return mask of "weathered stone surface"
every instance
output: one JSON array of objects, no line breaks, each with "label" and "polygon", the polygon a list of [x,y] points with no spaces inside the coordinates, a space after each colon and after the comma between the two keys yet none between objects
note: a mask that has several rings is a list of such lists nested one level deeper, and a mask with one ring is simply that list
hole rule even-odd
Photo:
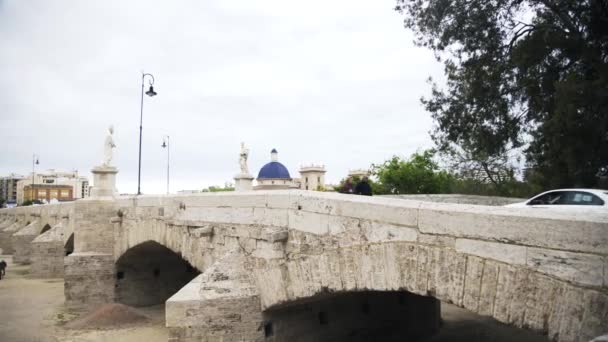
[{"label": "weathered stone surface", "polygon": [[579,338],[583,341],[587,341],[607,332],[608,332],[608,294],[593,291],[585,292],[584,300],[585,314],[584,312],[582,325],[580,331],[581,335]]},{"label": "weathered stone surface", "polygon": [[95,253],[74,253],[65,258],[65,264],[64,275],[65,279],[64,290],[66,307],[72,308],[81,309],[101,304],[114,302],[114,286],[115,282],[114,267],[114,259],[111,254]]},{"label": "weathered stone surface", "polygon": [[535,248],[528,248],[527,257],[527,266],[540,272],[558,277],[571,282],[594,286],[603,286],[603,258],[596,255],[551,250]]},{"label": "weathered stone surface", "polygon": [[566,285],[560,295],[561,299],[558,303],[549,323],[549,338],[561,341],[580,341],[581,332],[583,317],[585,311],[584,302],[584,291]]},{"label": "weathered stone surface", "polygon": [[456,239],[455,246],[456,251],[485,258],[503,262],[515,265],[526,265],[526,247],[501,243],[497,243],[485,241],[466,239]]},{"label": "weathered stone surface", "polygon": [[513,208],[458,205],[454,204],[424,203],[420,205],[419,216],[419,230],[424,233],[480,239],[507,243],[604,254],[608,254],[608,223],[605,216],[588,214],[577,216],[562,212],[543,212]]},{"label": "weathered stone surface", "polygon": [[432,245],[441,247],[450,248],[455,248],[455,244],[456,238],[452,237],[445,236],[439,235],[434,235],[424,234],[418,233],[418,242],[422,244]]},{"label": "weathered stone surface", "polygon": [[494,306],[497,292],[499,269],[500,265],[497,263],[486,259],[482,274],[479,302],[477,312],[482,315],[492,316],[494,312]]},{"label": "weathered stone surface", "polygon": [[258,329],[262,322],[262,314],[257,289],[250,273],[244,268],[245,260],[242,254],[234,252],[224,256],[167,301],[166,324],[170,329],[170,339],[181,341],[184,333],[189,338],[196,337],[200,340],[216,339],[220,341],[254,341],[263,337],[263,333]]},{"label": "weathered stone surface", "polygon": [[484,260],[480,258],[472,256],[467,257],[465,280],[464,293],[462,303],[463,307],[475,312],[479,311],[483,273],[484,267]]},{"label": "weathered stone surface", "polygon": [[375,242],[408,241],[416,241],[418,237],[417,229],[373,221],[362,220],[361,225],[366,238],[368,242]]},{"label": "weathered stone surface", "polygon": [[59,223],[46,232],[36,237],[31,243],[31,259],[30,276],[34,278],[59,278],[63,277],[64,270],[63,259],[66,254],[66,250],[65,245],[69,237],[69,232],[65,224]]}]

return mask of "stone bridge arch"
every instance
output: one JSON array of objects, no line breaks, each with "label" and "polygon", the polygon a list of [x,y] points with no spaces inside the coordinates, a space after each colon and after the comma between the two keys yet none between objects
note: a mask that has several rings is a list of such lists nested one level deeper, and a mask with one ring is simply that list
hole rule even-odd
[{"label": "stone bridge arch", "polygon": [[197,276],[200,272],[178,254],[166,247],[156,242],[149,240],[130,248],[118,258],[115,265],[116,273],[115,300],[118,302],[133,306],[148,306],[162,304],[171,296]]},{"label": "stone bridge arch", "polygon": [[[335,322],[335,316],[345,316],[338,311],[330,312],[329,300],[337,297],[338,308],[353,304],[353,300],[358,300],[360,305],[364,305],[364,294],[380,294],[397,299],[403,295],[418,308],[419,314],[410,316],[420,318],[427,314],[425,320],[417,323],[415,327],[423,327],[429,331],[438,326],[438,312],[432,310],[440,302],[453,304],[484,316],[489,316],[501,322],[549,336],[550,340],[587,341],[605,329],[608,315],[608,301],[605,294],[596,290],[586,290],[542,273],[504,263],[456,252],[449,249],[411,243],[387,243],[356,246],[341,248],[318,255],[310,254],[297,256],[272,266],[268,263],[256,273],[260,284],[277,284],[269,289],[259,287],[265,322],[274,324],[275,333],[280,340],[285,337],[279,327],[298,326],[297,320],[284,312],[297,312],[298,303],[313,303],[307,306],[298,306],[302,312],[314,310],[334,317],[334,325],[340,327],[339,331],[346,331],[343,322]],[[361,323],[357,327],[373,328]],[[320,322],[314,322],[309,328],[314,328]],[[592,319],[591,315],[598,315],[598,320]]]}]

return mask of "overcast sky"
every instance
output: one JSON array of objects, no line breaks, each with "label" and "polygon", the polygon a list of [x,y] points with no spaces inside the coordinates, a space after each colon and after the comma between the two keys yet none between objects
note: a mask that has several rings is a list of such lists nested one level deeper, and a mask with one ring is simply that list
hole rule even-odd
[{"label": "overcast sky", "polygon": [[430,51],[414,46],[412,33],[403,27],[401,16],[393,10],[395,0],[325,0],[293,1],[278,0],[146,1],[98,1],[0,0],[0,128],[4,146],[0,155],[0,174],[31,172],[32,153],[40,155],[39,169],[77,170],[90,177],[90,169],[101,162],[106,126],[114,124],[116,145],[114,164],[119,168],[118,191],[136,193],[141,70],[154,74],[157,97],[144,99],[142,182],[143,193],[165,192],[166,151],[161,148],[163,134],[171,135],[171,191],[200,188],[229,181],[239,171],[238,156],[241,140],[251,149],[249,167],[254,175],[270,158],[270,150],[277,147],[279,158],[296,178],[300,164],[326,164],[328,181],[336,182],[354,168],[367,168],[396,154],[405,156],[433,145],[428,134],[433,122],[420,103],[420,97],[429,93],[428,76],[439,78],[442,69]]}]

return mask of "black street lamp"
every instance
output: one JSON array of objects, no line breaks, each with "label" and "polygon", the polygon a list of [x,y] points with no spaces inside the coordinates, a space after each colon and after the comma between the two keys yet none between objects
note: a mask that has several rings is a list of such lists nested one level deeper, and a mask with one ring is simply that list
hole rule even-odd
[{"label": "black street lamp", "polygon": [[39,165],[39,157],[37,154],[33,154],[32,163],[32,176],[31,195],[31,200],[34,201],[35,185],[35,166],[38,165]]},{"label": "black street lamp", "polygon": [[141,190],[140,186],[141,180],[141,162],[142,140],[142,133],[143,113],[144,85],[145,77],[148,76],[150,77],[149,84],[150,86],[148,91],[145,92],[145,94],[151,97],[157,95],[153,88],[154,80],[154,76],[151,74],[142,72],[141,96],[140,117],[140,123],[139,146],[139,153],[138,176],[138,189],[137,194],[141,196]]},{"label": "black street lamp", "polygon": [[169,193],[169,185],[170,165],[170,139],[169,135],[165,135],[163,138],[163,142],[161,146],[162,148],[166,148],[167,150],[167,196]]}]

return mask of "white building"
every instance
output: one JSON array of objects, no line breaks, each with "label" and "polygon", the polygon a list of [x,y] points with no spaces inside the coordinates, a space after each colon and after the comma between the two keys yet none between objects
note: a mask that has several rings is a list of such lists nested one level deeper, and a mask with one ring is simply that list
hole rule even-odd
[{"label": "white building", "polygon": [[[23,179],[17,182],[17,203],[20,204],[24,202],[24,190],[25,186],[34,184],[51,185],[67,185],[73,187],[73,195],[74,199],[79,199],[89,197],[89,189],[90,191],[89,180],[85,177],[79,176],[78,171],[66,172],[57,171],[53,169],[46,170],[48,171],[34,173]],[[35,182],[31,182],[33,178]]]},{"label": "white building", "polygon": [[369,176],[370,173],[369,170],[363,169],[352,169],[351,171],[350,169],[348,175],[352,177],[356,177],[361,178],[365,176]]},{"label": "white building", "polygon": [[326,171],[324,165],[314,165],[302,166],[299,171],[300,175],[300,189],[305,190],[321,190],[325,189],[325,175]]}]

